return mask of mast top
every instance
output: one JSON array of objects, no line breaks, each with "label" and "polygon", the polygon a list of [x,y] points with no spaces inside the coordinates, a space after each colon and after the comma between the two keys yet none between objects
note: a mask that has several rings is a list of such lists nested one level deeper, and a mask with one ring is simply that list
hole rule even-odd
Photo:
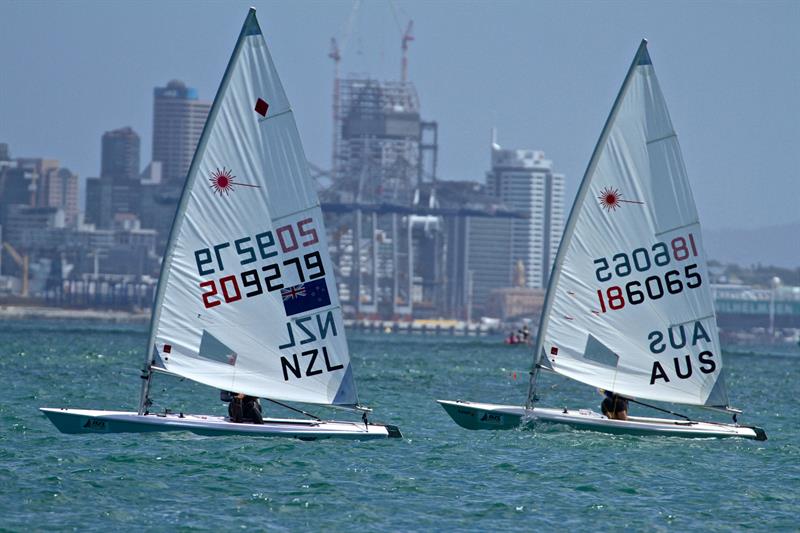
[{"label": "mast top", "polygon": [[244,24],[243,31],[243,35],[247,36],[250,35],[259,35],[262,33],[256,17],[256,10],[254,7],[250,7]]},{"label": "mast top", "polygon": [[653,65],[647,48],[648,40],[643,38],[640,44],[639,48],[637,52],[637,58],[636,65]]}]

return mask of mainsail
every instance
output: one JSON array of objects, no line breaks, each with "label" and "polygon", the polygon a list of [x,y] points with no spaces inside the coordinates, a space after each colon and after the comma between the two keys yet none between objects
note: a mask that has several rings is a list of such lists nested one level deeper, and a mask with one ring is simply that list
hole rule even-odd
[{"label": "mainsail", "polygon": [[250,9],[217,94],[189,172],[166,252],[153,314],[149,346],[155,368],[217,388],[260,397],[309,403],[354,406],[358,401],[320,205],[310,175],[293,114],[253,10]]},{"label": "mainsail", "polygon": [[601,136],[579,190],[553,268],[553,273],[545,302],[535,355],[538,363],[574,380],[627,396],[679,403],[721,407],[728,405],[719,340],[700,225],[677,138],[644,40],[631,66]]}]

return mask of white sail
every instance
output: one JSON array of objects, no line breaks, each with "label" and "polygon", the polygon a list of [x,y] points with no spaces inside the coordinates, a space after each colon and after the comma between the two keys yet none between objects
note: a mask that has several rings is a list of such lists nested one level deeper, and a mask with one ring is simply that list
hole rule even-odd
[{"label": "white sail", "polygon": [[166,253],[152,321],[150,344],[156,368],[217,388],[280,400],[354,406],[358,402],[321,211],[310,175],[293,114],[255,16],[255,10],[250,10],[217,94],[188,175]]},{"label": "white sail", "polygon": [[593,386],[633,397],[707,406],[728,406],[722,373],[723,365],[700,225],[679,146],[647,49],[643,40],[601,136],[577,196],[557,256],[540,327],[537,355],[541,364],[565,376]]}]

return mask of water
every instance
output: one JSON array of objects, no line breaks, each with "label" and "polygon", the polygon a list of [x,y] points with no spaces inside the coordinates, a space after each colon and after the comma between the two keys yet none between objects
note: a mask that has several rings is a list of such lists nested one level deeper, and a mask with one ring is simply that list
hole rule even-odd
[{"label": "water", "polygon": [[[733,404],[747,408],[745,420],[767,429],[768,442],[615,436],[570,430],[478,432],[458,428],[433,400],[439,398],[521,403],[525,395],[529,354],[524,348],[503,346],[495,339],[394,336],[350,336],[361,400],[375,408],[374,419],[399,425],[406,439],[369,442],[313,442],[235,437],[202,437],[186,434],[61,435],[37,410],[39,406],[134,409],[138,396],[138,371],[147,332],[141,327],[76,325],[72,323],[0,322],[0,358],[4,387],[0,421],[0,530],[172,530],[177,529],[376,530],[610,529],[704,531],[739,529],[797,530],[800,525],[800,433],[796,402],[800,389],[796,375],[800,354],[771,355],[767,352],[726,358]],[[158,405],[193,413],[225,412],[216,390],[160,376],[153,390]],[[553,376],[544,380],[546,405],[596,408],[601,397],[587,388]]]}]

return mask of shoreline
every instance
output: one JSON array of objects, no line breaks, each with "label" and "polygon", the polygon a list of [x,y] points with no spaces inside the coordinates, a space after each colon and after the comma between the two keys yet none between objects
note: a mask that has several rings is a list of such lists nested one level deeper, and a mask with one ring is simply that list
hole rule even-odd
[{"label": "shoreline", "polygon": [[[128,311],[101,309],[76,309],[41,306],[0,305],[0,322],[23,320],[52,320],[75,321],[114,324],[148,325],[150,320],[150,311]],[[498,329],[479,324],[467,324],[463,322],[443,320],[420,320],[409,322],[379,321],[345,319],[345,326],[350,332],[396,334],[415,334],[427,336],[485,337],[503,334]],[[723,350],[733,354],[745,354],[758,352],[757,347],[769,346],[789,348],[789,353],[794,353],[800,346],[796,341],[769,342],[765,339],[745,339],[744,338],[720,338]]]},{"label": "shoreline", "polygon": [[0,321],[9,320],[34,320],[41,319],[64,320],[74,320],[100,322],[120,324],[147,324],[150,319],[150,313],[99,309],[73,309],[52,307],[18,306],[0,305]]}]

